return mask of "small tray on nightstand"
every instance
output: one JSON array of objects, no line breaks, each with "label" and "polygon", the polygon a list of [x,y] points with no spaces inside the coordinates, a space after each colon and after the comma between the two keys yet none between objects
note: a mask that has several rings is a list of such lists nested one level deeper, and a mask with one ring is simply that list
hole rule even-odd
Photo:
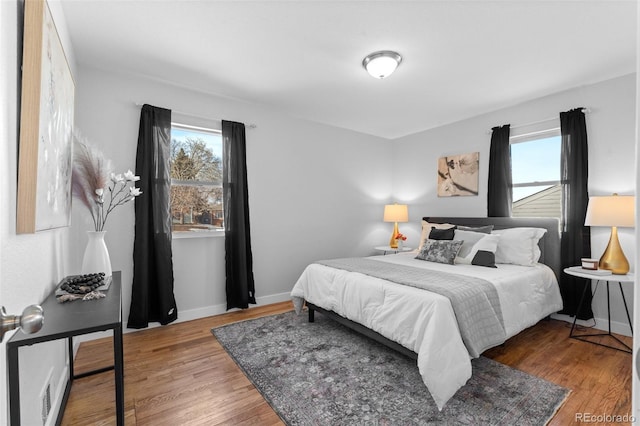
[{"label": "small tray on nightstand", "polygon": [[610,270],[600,269],[595,270],[583,268],[582,266],[574,266],[572,267],[566,268],[568,271],[581,273],[596,276],[609,276],[613,274]]}]

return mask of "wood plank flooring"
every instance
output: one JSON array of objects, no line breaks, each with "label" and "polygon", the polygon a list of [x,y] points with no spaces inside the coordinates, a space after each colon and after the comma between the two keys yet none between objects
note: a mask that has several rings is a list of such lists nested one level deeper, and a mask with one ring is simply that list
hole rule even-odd
[{"label": "wood plank flooring", "polygon": [[[284,302],[123,335],[124,337],[125,379],[125,425],[282,425],[281,421],[212,335],[210,329],[224,324],[292,310],[291,302]],[[510,366],[569,388],[573,391],[550,424],[560,426],[576,424],[576,413],[623,415],[631,413],[631,355],[568,338],[570,327],[563,321],[546,320],[514,337],[501,346],[487,351],[484,355]],[[115,411],[113,371],[74,381],[62,425],[115,425]],[[81,344],[75,363],[76,373],[112,364],[111,337]],[[630,346],[633,339],[621,336]]]}]

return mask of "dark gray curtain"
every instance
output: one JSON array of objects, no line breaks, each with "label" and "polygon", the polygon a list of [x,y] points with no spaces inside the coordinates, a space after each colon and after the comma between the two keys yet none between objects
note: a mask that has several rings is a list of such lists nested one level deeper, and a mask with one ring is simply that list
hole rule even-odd
[{"label": "dark gray curtain", "polygon": [[[561,159],[562,205],[561,260],[562,269],[581,264],[581,257],[591,257],[590,234],[590,228],[584,225],[588,201],[588,153],[587,136],[585,115],[580,107],[567,112],[560,113],[561,132],[562,136]],[[586,298],[579,312],[578,307],[584,288],[591,285],[591,281],[561,273],[560,286],[564,307],[561,313],[576,316],[580,319],[589,319],[594,317],[591,307],[591,292],[587,291]]]},{"label": "dark gray curtain", "polygon": [[140,176],[138,186],[142,191],[142,195],[135,198],[135,233],[133,259],[134,265],[131,303],[127,327],[132,328],[146,328],[149,322],[157,322],[167,324],[177,319],[177,310],[173,290],[174,283],[171,242],[170,185],[170,159],[171,111],[144,104],[141,111],[136,162],[136,174]]},{"label": "dark gray curtain", "polygon": [[492,131],[490,150],[489,163],[487,206],[487,213],[488,217],[510,217],[512,209],[512,183],[511,152],[509,139],[510,133],[510,124],[494,127]]},{"label": "dark gray curtain", "polygon": [[230,121],[222,121],[223,155],[223,187],[224,209],[226,289],[227,309],[238,308],[247,308],[250,303],[255,305],[255,294],[254,279],[252,269],[252,258],[250,230],[246,162],[246,149],[245,128],[244,124]]}]

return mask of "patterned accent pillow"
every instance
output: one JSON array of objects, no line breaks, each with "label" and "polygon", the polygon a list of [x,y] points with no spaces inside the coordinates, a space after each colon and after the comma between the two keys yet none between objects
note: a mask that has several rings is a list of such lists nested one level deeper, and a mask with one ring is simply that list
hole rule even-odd
[{"label": "patterned accent pillow", "polygon": [[422,248],[416,257],[416,259],[454,265],[454,260],[461,247],[463,242],[459,240],[434,240],[428,239],[425,240]]}]

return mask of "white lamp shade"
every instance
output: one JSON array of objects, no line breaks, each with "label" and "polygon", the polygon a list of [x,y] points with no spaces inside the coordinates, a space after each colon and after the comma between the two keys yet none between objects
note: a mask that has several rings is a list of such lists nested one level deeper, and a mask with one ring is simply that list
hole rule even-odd
[{"label": "white lamp shade", "polygon": [[630,227],[635,227],[635,196],[627,196],[614,195],[610,196],[598,196],[590,197],[585,220],[585,226]]},{"label": "white lamp shade", "polygon": [[385,205],[384,214],[384,222],[408,222],[408,209],[407,205],[392,204],[394,205]]},{"label": "white lamp shade", "polygon": [[394,72],[402,60],[401,56],[398,53],[390,51],[379,51],[371,54],[364,58],[363,65],[369,74],[374,77],[380,79],[387,77]]}]

